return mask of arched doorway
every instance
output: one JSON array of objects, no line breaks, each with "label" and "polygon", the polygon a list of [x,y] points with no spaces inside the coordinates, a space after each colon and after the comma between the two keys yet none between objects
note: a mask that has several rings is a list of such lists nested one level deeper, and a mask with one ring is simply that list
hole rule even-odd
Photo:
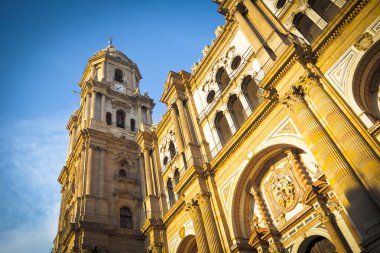
[{"label": "arched doorway", "polygon": [[331,241],[324,237],[320,236],[311,236],[313,237],[306,238],[302,244],[300,246],[297,252],[300,253],[335,253],[336,249],[334,245]]},{"label": "arched doorway", "polygon": [[189,235],[185,237],[184,237],[179,246],[176,252],[179,253],[196,253],[198,252],[196,242],[196,240],[194,235]]}]

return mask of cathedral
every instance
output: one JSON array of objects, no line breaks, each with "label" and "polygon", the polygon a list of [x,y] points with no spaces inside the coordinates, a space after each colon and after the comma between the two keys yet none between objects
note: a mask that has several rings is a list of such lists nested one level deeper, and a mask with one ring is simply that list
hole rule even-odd
[{"label": "cathedral", "polygon": [[216,28],[214,40],[203,48],[203,58],[192,66],[191,71],[168,72],[160,101],[168,106],[159,123],[152,123],[152,113],[155,103],[147,93],[140,94],[139,83],[142,76],[136,63],[109,43],[107,47],[97,52],[89,59],[80,82],[80,105],[70,118],[66,127],[70,136],[67,160],[58,177],[62,194],[58,229],[52,253],[127,253],[131,252],[172,253],[249,253],[333,253],[380,252],[380,9],[378,0],[213,0],[218,6],[218,12],[225,17],[225,25]]}]

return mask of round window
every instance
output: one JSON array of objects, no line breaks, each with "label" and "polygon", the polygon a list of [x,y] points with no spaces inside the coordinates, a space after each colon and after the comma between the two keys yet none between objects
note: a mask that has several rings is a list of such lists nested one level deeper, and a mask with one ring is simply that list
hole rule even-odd
[{"label": "round window", "polygon": [[208,104],[212,103],[215,97],[215,91],[211,90],[207,96],[207,102]]},{"label": "round window", "polygon": [[278,0],[276,6],[277,9],[279,9],[283,8],[286,3],[286,0]]},{"label": "round window", "polygon": [[236,56],[233,60],[231,64],[231,69],[234,70],[235,70],[240,66],[241,62],[241,58],[240,56]]}]

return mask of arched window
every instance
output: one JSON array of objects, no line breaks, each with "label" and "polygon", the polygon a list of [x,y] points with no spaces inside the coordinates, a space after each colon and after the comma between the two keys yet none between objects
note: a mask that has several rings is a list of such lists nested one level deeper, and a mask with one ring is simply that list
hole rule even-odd
[{"label": "arched window", "polygon": [[126,177],[126,171],[124,169],[120,169],[118,174],[119,174],[120,177]]},{"label": "arched window", "polygon": [[163,160],[163,165],[166,166],[168,162],[168,158],[166,155]]},{"label": "arched window", "polygon": [[304,14],[300,12],[294,16],[293,23],[295,27],[309,43],[312,43],[318,36],[322,31],[309,17]]},{"label": "arched window", "polygon": [[120,226],[121,228],[125,228],[132,229],[133,228],[132,217],[132,213],[128,207],[122,207],[120,210]]},{"label": "arched window", "polygon": [[176,152],[174,144],[171,140],[169,146],[170,156],[172,160],[176,154]]},{"label": "arched window", "polygon": [[178,169],[176,169],[174,175],[174,179],[176,186],[179,182],[180,178],[180,173]]},{"label": "arched window", "polygon": [[234,70],[235,70],[240,66],[241,62],[241,58],[240,56],[236,56],[233,60],[231,64],[231,69]]},{"label": "arched window", "polygon": [[175,196],[173,190],[173,186],[171,178],[169,178],[167,182],[167,189],[168,193],[169,201],[170,206],[174,204],[175,202]]},{"label": "arched window", "polygon": [[242,105],[240,101],[236,95],[232,95],[229,99],[228,104],[228,108],[236,126],[238,128],[243,124],[246,119],[246,114]]},{"label": "arched window", "polygon": [[123,82],[123,71],[119,69],[115,69],[115,73],[114,80],[119,82]]},{"label": "arched window", "polygon": [[212,103],[214,100],[215,96],[215,92],[216,91],[212,90],[208,93],[206,100],[208,104]]},{"label": "arched window", "polygon": [[220,140],[221,144],[224,145],[229,139],[232,135],[232,132],[226,118],[225,117],[223,113],[224,112],[218,112],[215,119],[215,123],[216,129],[218,133]]},{"label": "arched window", "polygon": [[107,125],[112,125],[112,114],[109,112],[107,112],[106,115],[106,121]]},{"label": "arched window", "polygon": [[135,121],[136,120],[132,119],[130,121],[130,129],[131,131],[135,131],[136,126],[135,125]]},{"label": "arched window", "polygon": [[333,18],[339,11],[340,10],[338,6],[334,4],[332,0],[309,0],[308,3],[310,7],[311,8],[320,16],[327,22],[331,21]]},{"label": "arched window", "polygon": [[220,90],[223,91],[228,85],[230,81],[230,79],[226,71],[222,66],[217,72],[216,77],[216,81],[218,85]]},{"label": "arched window", "polygon": [[125,126],[125,112],[121,110],[118,110],[116,114],[116,119],[117,127],[124,128]]},{"label": "arched window", "polygon": [[257,89],[257,85],[253,78],[250,76],[248,76],[243,79],[241,90],[242,89],[243,94],[248,102],[251,109],[253,111],[256,106],[257,106],[258,102]]}]

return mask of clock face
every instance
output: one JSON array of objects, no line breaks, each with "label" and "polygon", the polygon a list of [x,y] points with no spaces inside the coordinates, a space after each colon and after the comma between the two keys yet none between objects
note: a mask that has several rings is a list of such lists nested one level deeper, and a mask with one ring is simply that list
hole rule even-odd
[{"label": "clock face", "polygon": [[124,93],[126,92],[126,90],[125,86],[119,83],[115,83],[114,86],[114,90],[119,92]]}]

